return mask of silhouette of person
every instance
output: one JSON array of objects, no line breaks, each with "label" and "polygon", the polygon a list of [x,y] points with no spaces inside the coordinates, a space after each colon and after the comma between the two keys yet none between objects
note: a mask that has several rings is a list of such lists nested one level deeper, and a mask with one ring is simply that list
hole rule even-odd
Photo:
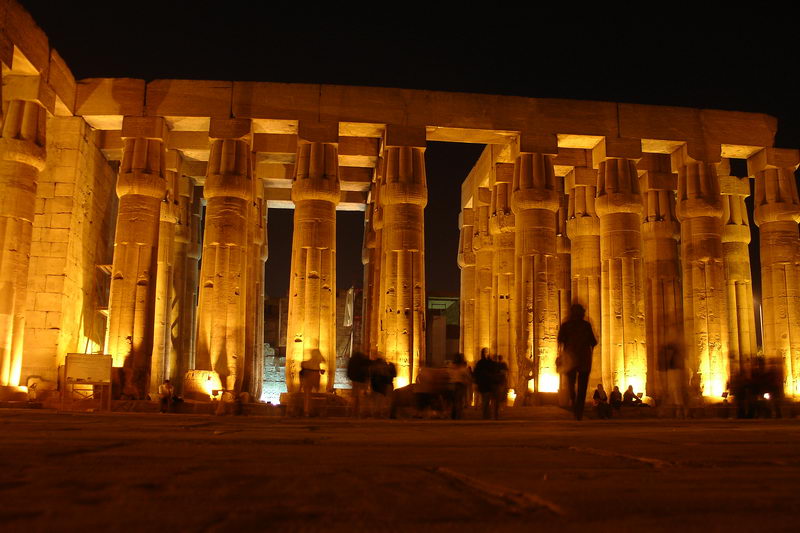
[{"label": "silhouette of person", "polygon": [[611,407],[608,402],[608,397],[604,389],[602,384],[598,384],[593,394],[593,402],[598,414],[599,418],[611,418],[612,410],[611,412]]},{"label": "silhouette of person", "polygon": [[366,395],[370,374],[370,359],[364,354],[360,352],[354,352],[350,358],[347,369],[347,375],[351,382],[353,399],[353,415],[357,418],[361,415],[361,400]]},{"label": "silhouette of person", "polygon": [[615,386],[610,394],[609,401],[611,407],[618,410],[621,408],[623,399],[622,394],[618,386]]},{"label": "silhouette of person", "polygon": [[320,377],[326,372],[322,366],[326,364],[326,360],[319,349],[313,349],[310,354],[310,358],[301,362],[300,381],[301,390],[304,394],[304,416],[310,416],[310,409],[311,397],[313,392],[318,392],[320,388]]},{"label": "silhouette of person", "polygon": [[586,396],[589,376],[592,364],[592,351],[597,342],[590,323],[584,319],[585,313],[584,307],[579,304],[573,304],[570,309],[569,318],[560,326],[558,334],[558,341],[561,353],[559,370],[567,376],[569,393],[576,420],[582,419]]},{"label": "silhouette of person", "polygon": [[626,406],[630,406],[642,404],[642,401],[635,393],[632,385],[629,385],[625,392],[623,396],[622,404]]},{"label": "silhouette of person", "polygon": [[461,419],[467,395],[467,391],[472,379],[464,355],[458,352],[455,356],[448,369],[449,379],[453,387],[452,406],[452,419]]},{"label": "silhouette of person", "polygon": [[159,392],[160,410],[161,413],[165,413],[170,412],[174,399],[174,388],[168,378],[159,386],[158,394]]},{"label": "silhouette of person", "polygon": [[482,415],[484,419],[490,419],[490,406],[493,393],[495,389],[495,362],[488,357],[488,349],[484,348],[481,352],[481,358],[475,365],[473,375],[477,389],[481,397],[482,409]]}]

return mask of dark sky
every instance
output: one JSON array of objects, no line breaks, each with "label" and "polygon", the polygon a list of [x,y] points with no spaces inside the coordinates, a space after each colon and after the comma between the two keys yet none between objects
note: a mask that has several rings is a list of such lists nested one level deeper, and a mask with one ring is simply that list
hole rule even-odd
[{"label": "dark sky", "polygon": [[[351,9],[334,2],[323,8],[307,2],[203,1],[138,0],[133,2],[22,0],[79,79],[87,77],[186,78],[348,84],[703,107],[768,113],[780,119],[776,146],[800,148],[800,91],[795,80],[800,49],[793,18],[763,6],[738,10],[730,3],[704,3],[710,11],[677,3],[647,5],[657,11],[640,12],[644,3],[623,13],[609,10],[607,2],[593,9],[565,1],[562,8],[516,9],[509,3],[463,3],[449,12],[398,3],[370,3]],[[480,153],[481,146],[432,143],[427,152],[430,199],[426,210],[428,286],[433,291],[458,293],[458,271],[455,261],[459,185]],[[270,291],[275,295],[286,288],[288,249],[291,239],[291,212],[270,212]],[[339,220],[339,285],[360,279],[361,214],[341,213]]]}]

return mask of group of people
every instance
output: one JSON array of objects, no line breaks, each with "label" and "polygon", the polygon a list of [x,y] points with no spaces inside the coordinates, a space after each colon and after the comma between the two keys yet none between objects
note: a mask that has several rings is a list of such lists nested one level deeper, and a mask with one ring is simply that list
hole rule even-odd
[{"label": "group of people", "polygon": [[593,402],[599,418],[612,418],[613,409],[619,411],[624,406],[628,407],[645,406],[641,398],[635,393],[632,385],[629,385],[624,394],[621,392],[618,386],[615,386],[609,396],[606,392],[602,384],[598,384],[593,394]]},{"label": "group of people", "polygon": [[382,358],[372,359],[360,352],[355,352],[350,358],[347,369],[347,375],[352,384],[353,412],[357,418],[363,414],[363,399],[368,398],[372,401],[370,406],[373,416],[381,416],[386,413],[394,386],[394,379],[396,375],[396,366]]}]

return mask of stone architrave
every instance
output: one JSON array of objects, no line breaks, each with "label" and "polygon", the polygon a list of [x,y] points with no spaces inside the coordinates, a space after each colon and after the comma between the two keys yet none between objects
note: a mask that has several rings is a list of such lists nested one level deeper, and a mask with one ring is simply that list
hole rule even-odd
[{"label": "stone architrave", "polygon": [[[321,376],[321,391],[332,391],[335,377],[336,341],[335,299],[336,294],[336,207],[340,198],[337,149],[338,129],[330,124],[306,124],[301,122],[298,141],[295,177],[292,188],[292,199],[295,205],[288,321],[286,368],[287,390],[292,393],[300,390],[300,369],[303,361],[311,360],[327,372]],[[314,358],[318,349],[324,361]]]},{"label": "stone architrave", "polygon": [[46,110],[36,101],[15,99],[13,93],[7,92],[3,96],[11,100],[3,103],[6,108],[2,121],[2,132],[0,136],[0,303],[0,387],[20,385],[28,273],[36,197],[38,174],[44,169],[46,156],[45,142]]},{"label": "stone architrave", "polygon": [[474,339],[476,343],[475,352],[478,357],[484,348],[488,348],[493,355],[497,354],[495,333],[496,317],[493,311],[494,303],[492,298],[493,276],[494,246],[492,236],[489,229],[491,190],[487,188],[478,188],[473,205],[474,219],[473,249],[475,253],[476,262],[475,271],[475,283]]},{"label": "stone architrave", "polygon": [[683,291],[687,365],[690,372],[690,391],[693,396],[702,391],[703,396],[720,397],[726,390],[729,377],[729,366],[728,323],[726,318],[728,310],[722,240],[722,217],[723,213],[717,168],[720,157],[719,148],[703,150],[690,145],[685,145],[672,153],[672,167],[678,174],[677,213],[681,223],[681,239],[683,270]]},{"label": "stone architrave", "polygon": [[800,161],[800,153],[796,150],[766,148],[748,159],[749,174],[755,176],[755,222],[759,226],[761,243],[760,247],[762,286],[763,343],[765,356],[774,364],[783,364],[785,391],[789,397],[800,398],[800,234],[798,230],[800,219],[800,206],[795,171]]},{"label": "stone architrave", "polygon": [[[670,156],[665,154],[644,154],[636,165],[641,174],[639,182],[642,193],[644,209],[642,227],[643,240],[645,307],[647,334],[647,359],[648,363],[647,386],[649,395],[666,402],[669,384],[667,371],[671,363],[665,359],[671,353],[665,346],[672,345],[675,349],[685,352],[685,345],[683,318],[683,302],[679,245],[680,233],[680,224],[677,218],[674,192],[677,186],[677,175],[672,172]],[[680,384],[673,383],[674,388]]]},{"label": "stone architrave", "polygon": [[106,345],[106,352],[112,355],[114,367],[123,367],[123,393],[128,397],[142,399],[149,389],[149,378],[153,345],[158,239],[162,205],[166,192],[164,139],[167,127],[161,117],[124,117],[122,126],[123,154],[117,184],[117,194],[119,198],[109,302],[109,315]]},{"label": "stone architrave", "polygon": [[516,348],[513,298],[515,289],[514,279],[515,259],[515,220],[511,205],[511,196],[513,183],[514,163],[496,163],[494,169],[495,177],[491,195],[489,226],[489,232],[492,237],[494,251],[492,255],[492,305],[491,336],[495,353],[503,356],[509,367],[508,385],[515,389],[516,398],[522,400],[527,390],[527,376],[532,368],[520,368],[515,354]]},{"label": "stone architrave", "polygon": [[473,366],[479,356],[475,350],[475,270],[476,260],[472,242],[474,231],[474,216],[472,208],[463,208],[459,218],[459,226],[460,234],[457,261],[460,271],[460,349],[469,365]]},{"label": "stone architrave", "polygon": [[264,359],[263,348],[264,331],[265,268],[268,252],[267,245],[266,206],[263,180],[253,179],[253,200],[250,207],[248,230],[248,264],[246,325],[245,329],[246,343],[242,390],[256,400],[260,399],[261,393]]},{"label": "stone architrave", "polygon": [[196,370],[216,371],[225,390],[234,396],[242,391],[246,346],[246,307],[248,284],[248,232],[249,214],[254,192],[251,169],[250,121],[241,119],[211,119],[209,134],[211,143],[204,192],[207,201],[200,276]]},{"label": "stone architrave", "polygon": [[172,376],[176,362],[173,356],[172,337],[173,305],[175,300],[174,283],[174,275],[176,256],[176,226],[178,219],[178,168],[180,164],[180,156],[177,151],[169,150],[166,154],[165,178],[166,184],[165,196],[161,206],[158,241],[154,318],[154,336],[150,375],[149,391],[152,398],[157,397],[159,385]]},{"label": "stone architrave", "polygon": [[642,251],[641,221],[642,205],[635,160],[641,157],[641,142],[635,139],[607,139],[594,149],[594,158],[598,166],[598,178],[595,205],[600,223],[602,314],[602,368],[604,385],[608,391],[617,386],[624,391],[631,384],[636,392],[645,392],[647,375],[646,335]]},{"label": "stone architrave", "polygon": [[[586,318],[593,326],[596,338],[600,339],[602,308],[601,303],[600,223],[595,207],[595,201],[597,185],[597,169],[585,167],[576,167],[565,176],[565,187],[568,193],[567,233],[570,240],[570,252],[571,298],[573,303],[582,305],[586,311]],[[594,350],[590,383],[602,383],[602,342]]]},{"label": "stone architrave", "polygon": [[748,369],[758,352],[756,341],[755,314],[749,247],[751,235],[745,199],[750,195],[750,178],[739,178],[730,175],[729,161],[725,159],[719,167],[720,190],[722,195],[723,220],[722,242],[728,305],[728,320],[731,372],[739,374]]},{"label": "stone architrave", "polygon": [[381,193],[384,219],[383,238],[383,271],[386,299],[384,313],[386,333],[386,360],[395,363],[397,372],[396,386],[401,387],[414,382],[425,350],[425,315],[424,222],[423,211],[427,201],[427,190],[425,168],[426,133],[424,128],[409,128],[387,125],[384,142],[384,183]]},{"label": "stone architrave", "polygon": [[559,327],[558,296],[558,263],[556,237],[556,213],[559,207],[559,202],[552,156],[541,153],[531,153],[521,152],[517,159],[514,171],[512,194],[512,207],[515,217],[515,291],[514,306],[517,330],[516,334],[518,367],[522,368],[532,362],[534,370],[535,388],[537,392],[557,392],[559,385],[559,376],[556,369],[557,347],[557,335]]}]

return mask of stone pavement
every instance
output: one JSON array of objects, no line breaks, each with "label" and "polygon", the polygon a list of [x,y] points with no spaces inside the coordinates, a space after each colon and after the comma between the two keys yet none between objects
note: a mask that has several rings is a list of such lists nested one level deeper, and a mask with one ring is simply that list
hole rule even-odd
[{"label": "stone pavement", "polygon": [[597,531],[796,531],[800,505],[800,420],[670,420],[648,419],[574,422],[558,409],[539,408],[529,417],[496,421],[304,419],[125,413],[61,413],[45,410],[0,409],[0,531],[108,530],[123,531],[523,531],[542,530]]}]

